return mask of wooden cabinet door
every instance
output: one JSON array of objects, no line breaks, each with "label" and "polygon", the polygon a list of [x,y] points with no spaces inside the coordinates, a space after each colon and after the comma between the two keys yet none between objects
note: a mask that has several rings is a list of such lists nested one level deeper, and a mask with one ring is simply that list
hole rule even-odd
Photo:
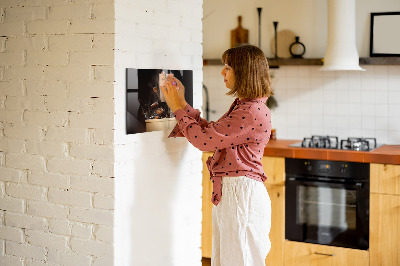
[{"label": "wooden cabinet door", "polygon": [[400,165],[380,164],[374,164],[370,163],[370,189],[371,193],[379,193],[396,195],[400,195]]},{"label": "wooden cabinet door", "polygon": [[202,257],[211,258],[212,250],[212,207],[213,205],[211,201],[212,191],[212,183],[210,180],[210,175],[207,167],[206,162],[209,156],[213,156],[211,152],[204,152],[202,157],[203,165],[203,179],[202,184],[203,188],[202,197],[202,240],[201,239],[202,247]]},{"label": "wooden cabinet door", "polygon": [[382,265],[387,266],[396,266],[400,265],[400,196],[392,195],[376,194],[372,193],[370,197],[370,256],[371,266],[378,266]]},{"label": "wooden cabinet door", "polygon": [[369,266],[369,253],[368,251],[345,248],[312,244],[290,241],[285,240],[285,260],[284,265],[287,266]]},{"label": "wooden cabinet door", "polygon": [[284,236],[285,232],[285,225],[284,221],[285,215],[285,200],[285,186],[277,186],[265,184],[271,201],[271,230],[269,236],[271,243],[271,249],[268,254],[266,258],[266,266],[272,266],[283,265]]},{"label": "wooden cabinet door", "polygon": [[268,177],[265,183],[267,184],[280,185],[284,185],[285,183],[285,158],[281,157],[276,157],[264,156],[261,161],[262,162],[264,171]]}]

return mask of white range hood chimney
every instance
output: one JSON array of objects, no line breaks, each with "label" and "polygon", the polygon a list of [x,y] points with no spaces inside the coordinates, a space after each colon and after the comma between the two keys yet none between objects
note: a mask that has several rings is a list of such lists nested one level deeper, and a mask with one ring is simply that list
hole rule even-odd
[{"label": "white range hood chimney", "polygon": [[355,0],[328,0],[328,41],[323,64],[320,70],[327,71],[352,70],[364,71],[366,70],[359,66],[359,58],[356,46],[356,21],[355,17],[356,11],[355,6],[356,8]]}]

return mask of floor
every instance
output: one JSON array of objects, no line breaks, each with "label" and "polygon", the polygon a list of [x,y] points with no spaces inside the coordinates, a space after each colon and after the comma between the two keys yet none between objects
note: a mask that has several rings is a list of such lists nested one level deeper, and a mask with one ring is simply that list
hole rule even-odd
[{"label": "floor", "polygon": [[211,259],[209,258],[204,258],[203,256],[202,261],[202,266],[211,266]]}]

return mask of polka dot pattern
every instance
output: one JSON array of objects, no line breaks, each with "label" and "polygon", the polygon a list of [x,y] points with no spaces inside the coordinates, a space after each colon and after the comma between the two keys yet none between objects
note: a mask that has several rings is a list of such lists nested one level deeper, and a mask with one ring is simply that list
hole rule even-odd
[{"label": "polka dot pattern", "polygon": [[177,110],[174,115],[178,122],[177,126],[174,128],[169,137],[186,137],[190,142],[194,146],[202,151],[215,151],[213,156],[207,160],[207,166],[210,172],[210,178],[213,184],[213,194],[211,200],[215,206],[220,202],[222,194],[221,185],[222,178],[225,176],[245,176],[263,182],[267,179],[261,163],[264,149],[269,140],[269,133],[271,130],[271,124],[270,111],[265,105],[267,98],[258,98],[256,99],[236,99],[232,104],[229,110],[217,122],[209,122],[200,117],[200,111],[195,109],[188,105],[183,109]]}]

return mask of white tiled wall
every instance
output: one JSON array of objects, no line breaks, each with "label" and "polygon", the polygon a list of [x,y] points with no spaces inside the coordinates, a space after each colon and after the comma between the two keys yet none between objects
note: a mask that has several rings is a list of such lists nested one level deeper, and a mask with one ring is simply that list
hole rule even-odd
[{"label": "white tiled wall", "polygon": [[[318,66],[282,66],[278,69],[270,69],[273,76],[273,86],[279,106],[272,111],[272,119],[273,127],[277,129],[277,137],[283,139],[301,139],[308,136],[320,134],[325,135],[334,135],[340,138],[355,137],[376,137],[378,142],[384,144],[400,144],[400,66],[376,65],[365,65],[366,72],[353,72],[349,71],[327,72],[320,71]],[[222,66],[206,66],[204,70],[204,83],[210,90],[210,109],[218,111],[210,115],[212,120],[218,119],[230,105],[232,98],[225,96],[226,89],[219,74]]]}]

